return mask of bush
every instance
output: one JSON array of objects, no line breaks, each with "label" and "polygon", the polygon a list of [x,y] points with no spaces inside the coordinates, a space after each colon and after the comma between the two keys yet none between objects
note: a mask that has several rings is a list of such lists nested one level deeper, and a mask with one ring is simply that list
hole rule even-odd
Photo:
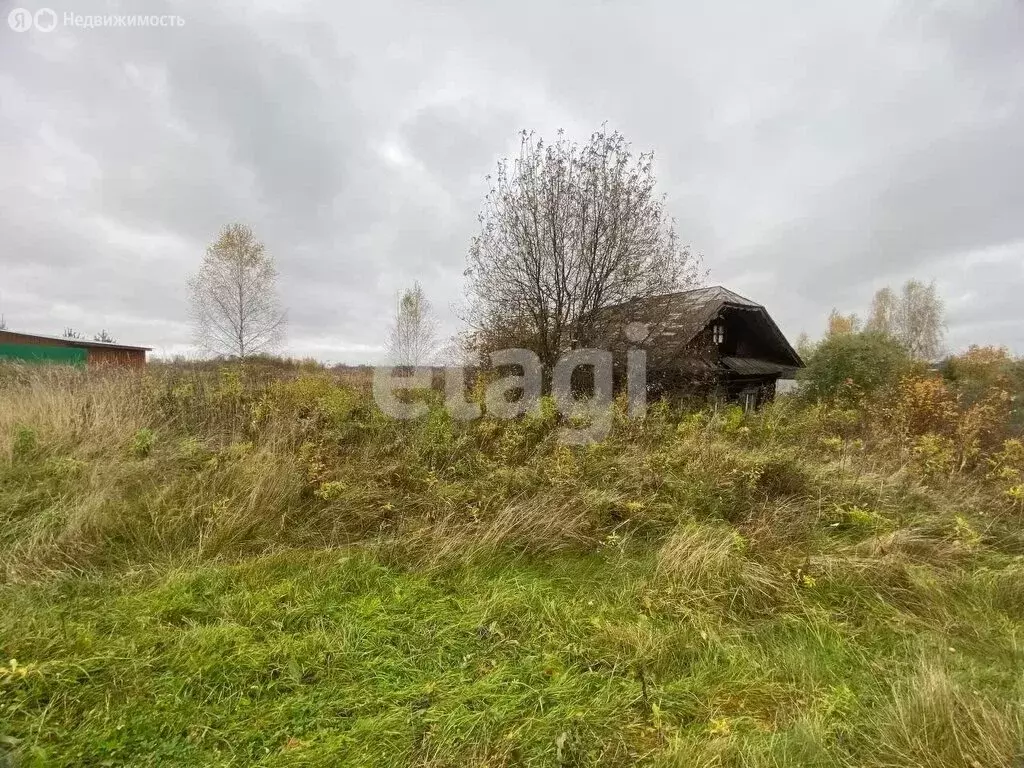
[{"label": "bush", "polygon": [[1007,392],[1012,403],[1006,418],[1009,428],[1019,434],[1024,428],[1024,359],[1013,359],[1005,348],[972,346],[965,352],[947,359],[942,366],[943,378],[960,393],[965,402],[972,405],[985,399],[994,388]]},{"label": "bush", "polygon": [[835,335],[824,340],[817,346],[799,377],[803,384],[802,390],[805,395],[815,401],[839,397],[855,399],[862,395],[869,395],[888,385],[893,384],[912,367],[912,362],[899,343],[887,335],[870,332]]},{"label": "bush", "polygon": [[883,435],[882,440],[894,438],[901,446],[919,438],[914,450],[920,457],[924,457],[927,474],[938,475],[944,471],[953,472],[975,465],[983,454],[997,451],[1005,436],[1011,399],[1003,389],[991,388],[972,404],[966,405],[962,393],[951,390],[944,380],[936,376],[909,375],[901,379],[898,385],[887,390],[885,400],[878,403],[877,425]]}]

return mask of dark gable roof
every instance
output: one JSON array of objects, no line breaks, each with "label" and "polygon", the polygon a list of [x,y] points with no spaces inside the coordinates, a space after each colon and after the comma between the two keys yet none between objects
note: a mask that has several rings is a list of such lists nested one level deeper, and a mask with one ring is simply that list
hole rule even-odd
[{"label": "dark gable roof", "polygon": [[42,341],[59,342],[64,346],[83,348],[102,348],[118,350],[151,351],[151,347],[145,347],[78,339],[38,334],[33,334],[4,330],[2,334],[19,337],[26,343],[30,344],[34,342]]},{"label": "dark gable roof", "polygon": [[671,357],[677,354],[699,334],[726,308],[750,312],[768,335],[790,359],[790,365],[740,358],[723,358],[721,362],[729,369],[742,374],[771,373],[788,373],[804,363],[763,306],[724,287],[716,285],[652,297],[637,299],[605,309],[602,325],[606,329],[605,340],[614,344],[614,337],[620,337],[626,323],[637,321],[647,323],[651,333],[643,345],[652,350],[666,349]]}]

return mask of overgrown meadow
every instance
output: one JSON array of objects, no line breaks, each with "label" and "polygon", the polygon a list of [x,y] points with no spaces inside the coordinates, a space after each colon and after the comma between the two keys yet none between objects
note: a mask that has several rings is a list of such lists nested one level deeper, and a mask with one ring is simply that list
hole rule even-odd
[{"label": "overgrown meadow", "polygon": [[918,371],[869,396],[853,391],[816,402],[784,397],[758,413],[652,405],[643,421],[629,420],[619,405],[610,439],[591,446],[563,446],[553,403],[520,420],[453,421],[433,392],[428,416],[396,422],[379,412],[362,383],[325,370],[246,365],[207,370],[157,365],[140,372],[10,368],[0,373],[0,757],[14,765],[320,765],[1019,766],[1024,757],[1024,447],[1011,426],[1015,400],[995,383],[973,390]]}]

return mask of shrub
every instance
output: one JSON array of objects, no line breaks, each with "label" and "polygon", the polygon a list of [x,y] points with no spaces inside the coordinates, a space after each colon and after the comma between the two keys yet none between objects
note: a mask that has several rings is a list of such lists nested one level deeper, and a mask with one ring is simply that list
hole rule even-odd
[{"label": "shrub", "polygon": [[1018,439],[1009,439],[1004,441],[999,451],[993,453],[989,460],[990,469],[988,477],[996,482],[1003,490],[1004,495],[1018,508],[1024,508],[1024,442]]},{"label": "shrub", "polygon": [[1012,359],[1005,347],[985,347],[973,345],[965,352],[946,360],[942,367],[943,376],[959,392],[966,403],[974,404],[984,400],[993,389],[1008,392],[1005,421],[1009,429],[1017,434],[1024,430],[1024,359]]},{"label": "shrub", "polygon": [[911,360],[900,344],[887,335],[871,332],[834,335],[822,341],[815,349],[799,377],[803,383],[802,392],[813,401],[839,397],[855,400],[864,395],[869,395],[886,386],[894,383],[911,368]]},{"label": "shrub", "polygon": [[1003,439],[1010,402],[1008,394],[1003,390],[991,389],[977,402],[964,408],[961,394],[950,389],[943,379],[935,376],[909,375],[888,392],[888,399],[880,405],[879,425],[887,435],[896,437],[901,445],[911,444],[915,453],[922,459],[929,474],[960,471],[976,463],[982,452],[995,450]]},{"label": "shrub", "polygon": [[954,443],[950,438],[932,433],[927,433],[917,438],[913,446],[914,455],[923,471],[927,474],[933,476],[950,475],[956,468]]},{"label": "shrub", "polygon": [[904,376],[888,394],[884,410],[889,422],[901,435],[910,436],[929,434],[949,434],[954,430],[958,414],[957,396],[949,389],[939,377]]}]

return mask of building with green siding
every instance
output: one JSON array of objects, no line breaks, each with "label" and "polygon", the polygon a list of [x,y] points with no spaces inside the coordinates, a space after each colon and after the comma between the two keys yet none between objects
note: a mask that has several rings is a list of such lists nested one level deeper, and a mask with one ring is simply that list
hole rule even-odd
[{"label": "building with green siding", "polygon": [[34,364],[56,364],[86,367],[105,365],[122,366],[140,366],[146,364],[146,354],[151,348],[145,347],[23,333],[0,330],[0,362],[14,362]]}]

